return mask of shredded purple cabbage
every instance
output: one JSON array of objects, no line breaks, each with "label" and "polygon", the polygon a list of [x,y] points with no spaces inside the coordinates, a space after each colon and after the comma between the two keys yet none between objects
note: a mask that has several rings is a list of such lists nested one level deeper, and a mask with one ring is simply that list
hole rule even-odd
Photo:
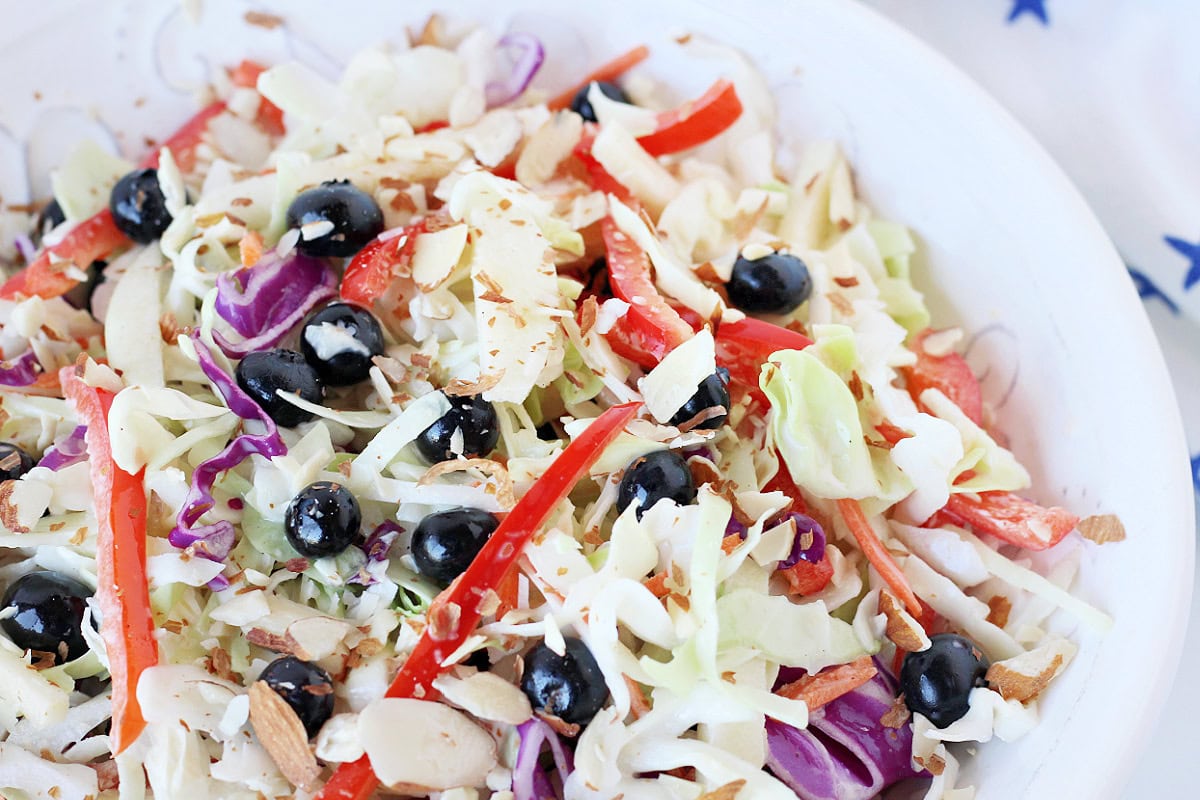
[{"label": "shredded purple cabbage", "polygon": [[44,370],[32,349],[28,349],[14,360],[0,362],[0,385],[17,387],[32,385]]},{"label": "shredded purple cabbage", "polygon": [[337,275],[324,261],[297,253],[281,260],[272,253],[268,253],[253,267],[219,275],[217,281],[216,313],[244,339],[238,342],[231,342],[219,331],[213,330],[213,339],[226,355],[239,359],[249,353],[274,346],[318,304],[336,296]]},{"label": "shredded purple cabbage", "polygon": [[380,562],[386,560],[391,546],[396,537],[405,530],[395,520],[386,520],[375,528],[372,532],[363,542],[358,545],[366,555],[369,562]]},{"label": "shredded purple cabbage", "polygon": [[[768,748],[767,766],[773,774],[792,789],[801,800],[868,800],[899,781],[928,775],[911,767],[912,731],[909,722],[898,728],[886,727],[879,721],[892,706],[897,690],[894,680],[877,661],[878,674],[868,683],[812,712],[808,728],[802,731],[769,718],[766,725]],[[778,679],[780,684],[797,679],[805,673],[796,669],[782,669]]]},{"label": "shredded purple cabbage", "polygon": [[24,233],[19,233],[13,237],[13,243],[18,252],[26,264],[32,263],[37,254],[37,248],[30,236]]},{"label": "shredded purple cabbage", "polygon": [[83,461],[87,459],[87,448],[85,440],[87,426],[80,425],[76,427],[72,433],[65,439],[56,443],[46,450],[37,466],[44,467],[53,471],[57,471]]},{"label": "shredded purple cabbage", "polygon": [[512,789],[515,800],[561,800],[561,796],[541,767],[539,761],[544,745],[548,743],[560,781],[564,784],[573,769],[573,758],[571,752],[564,745],[558,735],[542,720],[532,718],[518,726],[520,741],[516,761],[512,773]]},{"label": "shredded purple cabbage", "polygon": [[[788,569],[795,566],[801,560],[814,564],[819,563],[824,557],[827,539],[822,527],[812,518],[797,512],[790,512],[784,517],[783,522],[790,518],[795,521],[796,533],[789,556],[777,565],[778,569]],[[806,532],[812,534],[811,542],[805,548],[804,541]]]},{"label": "shredded purple cabbage", "polygon": [[223,562],[237,541],[233,524],[225,520],[202,526],[197,525],[199,519],[216,504],[211,490],[220,474],[237,466],[248,457],[255,454],[268,458],[284,454],[288,451],[273,421],[216,363],[210,350],[194,331],[192,337],[202,371],[214,385],[230,409],[242,419],[259,423],[266,431],[262,434],[239,433],[221,452],[198,465],[194,470],[188,494],[177,516],[177,524],[167,537],[172,545],[181,549],[190,547],[196,555],[218,562]]},{"label": "shredded purple cabbage", "polygon": [[518,32],[505,35],[498,41],[498,51],[506,55],[510,65],[508,74],[501,79],[487,82],[485,89],[486,102],[489,108],[503,105],[517,98],[524,92],[543,63],[545,55],[543,46],[539,39],[531,34]]},{"label": "shredded purple cabbage", "polygon": [[731,514],[729,521],[727,523],[724,536],[737,535],[744,540],[748,532],[748,527],[739,521],[735,514]]}]

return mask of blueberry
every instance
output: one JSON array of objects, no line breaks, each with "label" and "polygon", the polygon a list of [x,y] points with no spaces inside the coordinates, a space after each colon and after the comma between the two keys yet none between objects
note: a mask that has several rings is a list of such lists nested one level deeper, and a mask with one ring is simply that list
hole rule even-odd
[{"label": "blueberry", "polygon": [[570,724],[586,725],[603,706],[609,695],[603,675],[594,657],[579,638],[565,636],[565,653],[560,656],[544,643],[539,643],[525,656],[521,687],[529,699],[535,711],[557,717]]},{"label": "blueberry", "polygon": [[661,500],[670,499],[682,506],[692,503],[696,497],[696,488],[689,468],[684,458],[673,450],[659,450],[640,457],[627,467],[619,485],[617,504],[618,510],[622,512],[632,503],[637,503],[637,519]]},{"label": "blueberry", "polygon": [[730,404],[730,397],[726,384],[728,377],[727,371],[724,377],[719,372],[709,376],[700,383],[695,394],[682,406],[670,420],[671,425],[680,425],[694,418],[709,408],[722,407],[725,412],[711,417],[694,427],[701,429],[717,429],[726,421]]},{"label": "blueberry", "polygon": [[968,698],[972,689],[986,685],[985,675],[990,664],[976,644],[963,636],[948,633],[931,636],[931,646],[924,651],[908,653],[904,659],[900,675],[900,686],[909,710],[923,715],[939,728],[944,728],[963,717],[969,710]]},{"label": "blueberry", "polygon": [[789,313],[801,305],[811,295],[812,283],[808,268],[801,259],[791,254],[776,252],[751,260],[741,256],[736,259],[730,280],[725,286],[733,306],[750,313],[781,314]]},{"label": "blueberry", "polygon": [[292,427],[312,419],[312,413],[299,408],[278,395],[277,390],[297,394],[303,399],[313,403],[320,403],[323,398],[323,384],[317,372],[300,353],[283,349],[251,352],[238,363],[236,370],[237,383],[279,426]]},{"label": "blueberry", "polygon": [[494,407],[479,395],[464,397],[447,397],[452,407],[442,417],[418,436],[416,440],[417,449],[426,460],[433,463],[454,459],[458,455],[453,451],[455,433],[460,431],[462,438],[462,455],[469,458],[486,456],[497,446],[500,434],[498,420]]},{"label": "blueberry", "polygon": [[369,311],[354,305],[339,302],[328,305],[309,318],[302,330],[300,344],[304,357],[328,386],[346,386],[355,384],[367,379],[374,357],[383,355],[384,341],[380,324]]},{"label": "blueberry", "polygon": [[276,659],[267,666],[258,678],[283,698],[296,713],[310,738],[316,735],[333,713],[334,697],[332,690],[332,679],[326,671],[314,663],[302,660],[292,655],[287,655]]},{"label": "blueberry", "polygon": [[290,544],[303,556],[314,558],[339,555],[359,537],[362,518],[358,501],[346,487],[329,481],[319,481],[309,485],[293,498],[285,512],[285,535]]},{"label": "blueberry", "polygon": [[302,232],[297,248],[306,255],[315,256],[349,257],[356,253],[383,231],[384,221],[382,211],[372,196],[345,180],[330,180],[300,193],[288,207],[286,218],[289,227],[299,229],[314,223],[332,223],[332,228],[311,238],[305,238]]},{"label": "blueberry", "polygon": [[81,582],[56,572],[40,571],[24,575],[9,586],[0,603],[0,609],[15,608],[15,613],[0,620],[0,627],[19,648],[54,653],[57,665],[73,660],[87,653],[88,646],[83,637],[82,628],[87,599],[94,593]]},{"label": "blueberry", "polygon": [[42,208],[37,216],[32,237],[35,243],[39,243],[43,237],[65,221],[65,214],[57,200],[53,199]]},{"label": "blueberry", "polygon": [[445,587],[468,568],[499,523],[493,514],[477,509],[460,507],[428,515],[422,519],[413,534],[411,548],[418,571]]},{"label": "blueberry", "polygon": [[[585,121],[598,122],[597,118],[588,97],[592,83],[589,83],[578,91],[571,103],[570,110],[577,112]],[[596,82],[602,94],[613,100],[624,103],[632,103],[628,95],[616,84],[605,81]]]},{"label": "blueberry", "polygon": [[158,177],[157,171],[153,169],[140,169],[123,176],[114,186],[110,195],[109,207],[117,227],[134,242],[148,244],[158,239],[171,223],[172,218],[166,207],[166,201]]},{"label": "blueberry", "polygon": [[8,442],[0,442],[0,481],[19,479],[35,466],[35,462],[32,456],[22,448],[14,443]]}]

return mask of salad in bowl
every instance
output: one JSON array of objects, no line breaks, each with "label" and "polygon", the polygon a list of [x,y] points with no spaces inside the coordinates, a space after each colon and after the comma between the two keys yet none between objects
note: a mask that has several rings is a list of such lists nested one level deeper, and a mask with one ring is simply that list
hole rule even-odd
[{"label": "salad in bowl", "polygon": [[909,274],[916,243],[902,223],[878,217],[857,194],[852,167],[835,142],[810,141],[786,177],[777,169],[773,97],[749,60],[721,48],[726,77],[681,105],[640,69],[644,46],[600,66],[558,97],[530,87],[545,55],[536,37],[446,26],[436,17],[404,47],[362,51],[335,82],[298,63],[232,65],[200,112],[135,165],[84,144],[52,176],[54,199],[28,216],[11,274],[0,288],[0,593],[0,786],[10,798],[370,798],[378,792],[459,800],[778,798],[866,800],[894,788],[932,799],[974,796],[958,779],[959,743],[1015,740],[1038,726],[1038,699],[1069,666],[1077,647],[1045,622],[1058,610],[1102,633],[1112,620],[1070,592],[1085,548],[1124,538],[1115,516],[1086,517],[1025,499],[1031,476],[1007,447],[953,327],[937,327]]}]

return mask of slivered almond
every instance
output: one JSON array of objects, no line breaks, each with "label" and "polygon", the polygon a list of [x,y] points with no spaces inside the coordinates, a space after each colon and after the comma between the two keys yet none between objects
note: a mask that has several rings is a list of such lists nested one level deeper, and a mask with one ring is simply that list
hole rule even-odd
[{"label": "slivered almond", "polygon": [[885,634],[890,641],[902,650],[909,652],[917,652],[928,648],[931,643],[925,632],[912,616],[899,605],[888,592],[880,592],[877,610],[887,618]]},{"label": "slivered almond", "polygon": [[223,647],[215,647],[207,658],[207,662],[206,667],[210,673],[220,678],[236,683],[241,683],[240,677],[232,669],[230,655]]},{"label": "slivered almond", "polygon": [[309,746],[308,737],[303,724],[292,707],[263,681],[255,681],[249,689],[250,708],[249,713],[251,723],[258,738],[282,774],[294,785],[306,791],[315,791],[321,770]]},{"label": "slivered almond", "polygon": [[591,330],[595,324],[599,311],[599,306],[597,301],[594,296],[590,296],[582,303],[579,323],[581,336],[586,336]]},{"label": "slivered almond", "polygon": [[311,659],[311,654],[307,653],[290,634],[278,635],[259,628],[253,628],[245,634],[248,642],[273,651],[293,655],[306,660]]},{"label": "slivered almond", "polygon": [[572,738],[577,737],[581,729],[580,725],[572,723],[568,723],[557,716],[539,710],[535,710],[534,715],[545,723],[557,733],[568,738]]},{"label": "slivered almond", "polygon": [[939,776],[945,771],[945,760],[939,755],[935,753],[924,759],[918,757],[914,757],[914,761],[934,776]]},{"label": "slivered almond", "polygon": [[739,779],[726,784],[701,796],[697,800],[736,800],[739,794],[746,784],[746,779]]},{"label": "slivered almond", "polygon": [[1124,541],[1126,537],[1125,528],[1118,516],[1111,514],[1089,516],[1078,523],[1078,529],[1083,537],[1098,544]]}]

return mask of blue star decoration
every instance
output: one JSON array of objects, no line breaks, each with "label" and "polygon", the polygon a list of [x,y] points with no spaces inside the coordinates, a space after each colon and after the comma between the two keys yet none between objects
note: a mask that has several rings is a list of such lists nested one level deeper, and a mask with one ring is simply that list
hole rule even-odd
[{"label": "blue star decoration", "polygon": [[1183,289],[1190,290],[1200,279],[1200,243],[1194,244],[1179,238],[1165,235],[1164,239],[1167,244],[1191,262],[1183,283]]},{"label": "blue star decoration", "polygon": [[1045,5],[1048,0],[1013,0],[1013,7],[1007,21],[1011,24],[1024,14],[1032,14],[1038,18],[1044,26],[1049,26],[1049,21]]},{"label": "blue star decoration", "polygon": [[1197,491],[1200,492],[1200,454],[1198,454],[1191,459],[1193,483]]},{"label": "blue star decoration", "polygon": [[1179,311],[1177,304],[1155,284],[1151,278],[1133,266],[1127,265],[1128,272],[1135,285],[1136,290],[1139,296],[1145,303],[1155,299],[1160,299],[1173,314],[1177,315]]}]

